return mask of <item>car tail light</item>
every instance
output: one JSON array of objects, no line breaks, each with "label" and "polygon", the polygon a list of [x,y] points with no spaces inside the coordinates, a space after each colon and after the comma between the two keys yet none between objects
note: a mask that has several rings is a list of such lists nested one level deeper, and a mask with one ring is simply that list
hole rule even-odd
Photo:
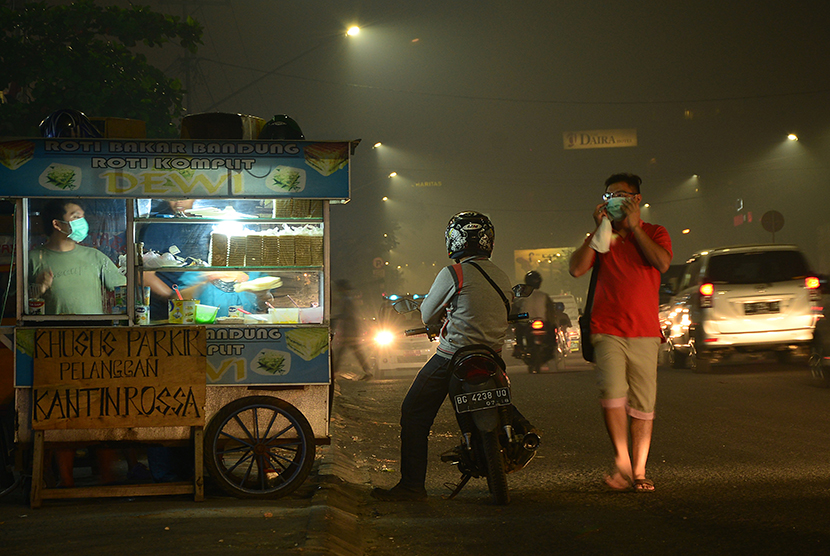
[{"label": "car tail light", "polygon": [[531,324],[531,328],[535,330],[540,330],[544,328],[544,322],[541,320],[534,320]]},{"label": "car tail light", "polygon": [[700,294],[700,308],[708,308],[712,307],[712,296],[714,292],[714,285],[711,283],[705,283],[700,286],[699,290]]},{"label": "car tail light", "polygon": [[809,291],[809,297],[811,301],[815,302],[820,301],[821,297],[820,282],[819,278],[810,276],[805,278],[805,286]]}]

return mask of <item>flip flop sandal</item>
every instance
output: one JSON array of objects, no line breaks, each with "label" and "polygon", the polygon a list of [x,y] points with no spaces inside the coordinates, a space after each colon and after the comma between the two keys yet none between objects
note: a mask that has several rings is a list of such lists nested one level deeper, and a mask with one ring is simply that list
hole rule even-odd
[{"label": "flip flop sandal", "polygon": [[634,488],[635,492],[642,493],[650,493],[655,491],[655,487],[653,481],[649,479],[635,479],[634,484]]},{"label": "flip flop sandal", "polygon": [[620,477],[624,484],[615,483],[613,475],[605,475],[603,482],[606,488],[611,491],[616,492],[628,492],[632,490],[632,485],[626,478],[621,475]]}]

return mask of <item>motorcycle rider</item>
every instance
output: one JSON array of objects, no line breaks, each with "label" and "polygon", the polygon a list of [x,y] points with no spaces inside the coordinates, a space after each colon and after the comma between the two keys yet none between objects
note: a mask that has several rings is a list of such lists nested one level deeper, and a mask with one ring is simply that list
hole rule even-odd
[{"label": "motorcycle rider", "polygon": [[[500,353],[508,325],[504,297],[510,301],[513,297],[508,276],[490,260],[495,236],[493,224],[486,215],[466,210],[455,215],[450,219],[445,234],[448,256],[456,261],[457,265],[443,268],[438,274],[421,306],[422,319],[427,326],[439,324],[444,320],[436,353],[421,369],[407,392],[401,408],[401,477],[397,485],[389,489],[375,488],[371,494],[377,499],[390,501],[421,500],[428,496],[425,487],[428,452],[428,436],[436,415],[448,394],[450,378],[450,362],[453,355],[459,348],[481,343]],[[529,430],[536,431],[516,410],[516,418]],[[495,283],[489,283],[484,273]],[[478,264],[480,270],[470,263]]]},{"label": "motorcycle rider", "polygon": [[542,283],[542,276],[537,270],[530,270],[524,277],[525,284],[534,288],[530,296],[518,298],[513,305],[513,313],[527,312],[528,316],[528,322],[521,322],[516,324],[516,348],[519,354],[529,352],[532,340],[530,323],[536,320],[543,320],[547,326],[547,338],[548,345],[555,344],[557,321],[555,307],[549,295],[545,292],[539,289]]}]

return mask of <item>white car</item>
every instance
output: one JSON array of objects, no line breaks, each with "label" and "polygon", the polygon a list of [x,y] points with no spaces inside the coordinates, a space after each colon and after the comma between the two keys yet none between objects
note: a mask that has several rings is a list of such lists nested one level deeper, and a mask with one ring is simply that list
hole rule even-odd
[{"label": "white car", "polygon": [[783,359],[798,351],[807,352],[819,314],[820,286],[818,277],[811,270],[804,256],[797,246],[772,244],[724,247],[696,253],[686,263],[669,305],[661,308],[664,329],[668,331],[669,360],[673,367],[682,368],[688,363],[698,371],[707,371],[712,363],[737,352],[765,351],[776,352]]}]

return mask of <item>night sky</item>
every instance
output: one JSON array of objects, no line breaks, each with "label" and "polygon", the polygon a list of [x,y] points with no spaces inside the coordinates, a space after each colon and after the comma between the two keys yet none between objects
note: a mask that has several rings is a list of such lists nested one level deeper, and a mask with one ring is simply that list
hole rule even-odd
[{"label": "night sky", "polygon": [[[513,250],[576,246],[593,226],[591,216],[609,174],[626,171],[643,176],[644,220],[665,225],[673,239],[675,264],[702,248],[773,241],[760,224],[764,212],[778,210],[786,220],[774,241],[800,244],[817,271],[830,273],[830,227],[828,223],[830,131],[829,4],[825,1],[628,1],[402,1],[154,0],[141,3],[177,16],[188,12],[205,26],[204,44],[190,66],[190,112],[239,112],[267,118],[283,112],[298,120],[309,140],[363,140],[352,160],[352,201],[332,208],[333,276],[354,278],[360,287],[371,278],[372,255],[359,246],[394,229],[399,246],[385,257],[393,267],[401,264],[405,290],[425,292],[439,268],[448,263],[442,233],[451,214],[468,209],[488,213],[498,229],[494,261],[513,276]],[[636,129],[637,146],[570,150],[564,148],[564,132]],[[150,60],[184,82],[187,76],[175,46]],[[362,26],[358,37],[344,36],[351,24]],[[581,297],[588,281],[571,285]],[[787,133],[796,133],[800,141],[787,141]]]}]

